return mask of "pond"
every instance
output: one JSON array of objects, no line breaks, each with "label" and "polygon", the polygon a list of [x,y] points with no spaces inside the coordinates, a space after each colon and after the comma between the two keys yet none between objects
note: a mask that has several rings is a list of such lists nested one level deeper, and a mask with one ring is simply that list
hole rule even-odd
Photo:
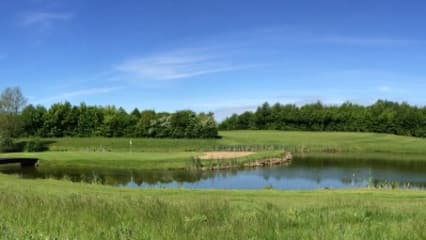
[{"label": "pond", "polygon": [[323,159],[308,159],[300,158],[293,160],[290,165],[264,168],[211,171],[180,170],[170,171],[133,171],[129,170],[54,168],[45,169],[41,167],[37,169],[31,168],[21,168],[17,166],[1,166],[0,172],[19,175],[23,178],[47,178],[64,179],[76,182],[86,182],[125,187],[138,188],[154,187],[175,188],[202,189],[261,189],[266,188],[287,189],[359,188],[374,186],[422,188],[426,188],[426,164],[421,162],[395,161],[374,161]]}]

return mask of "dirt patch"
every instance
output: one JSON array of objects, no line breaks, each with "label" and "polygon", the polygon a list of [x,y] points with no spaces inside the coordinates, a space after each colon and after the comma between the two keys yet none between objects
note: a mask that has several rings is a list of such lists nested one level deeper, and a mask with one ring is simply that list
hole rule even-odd
[{"label": "dirt patch", "polygon": [[200,156],[200,159],[204,160],[221,159],[229,159],[243,157],[248,156],[254,154],[254,152],[230,152],[225,151],[221,152],[207,152]]}]

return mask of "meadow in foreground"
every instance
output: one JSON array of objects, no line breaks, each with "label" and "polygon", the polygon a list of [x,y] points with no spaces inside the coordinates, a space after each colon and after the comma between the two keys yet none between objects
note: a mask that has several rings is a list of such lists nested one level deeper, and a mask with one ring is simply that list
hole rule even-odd
[{"label": "meadow in foreground", "polygon": [[426,193],[422,191],[382,190],[354,190],[282,191],[270,190],[246,191],[159,189],[131,189],[74,183],[52,180],[23,180],[12,176],[0,175],[0,223],[1,239],[425,239],[426,212],[422,211],[426,206]]}]

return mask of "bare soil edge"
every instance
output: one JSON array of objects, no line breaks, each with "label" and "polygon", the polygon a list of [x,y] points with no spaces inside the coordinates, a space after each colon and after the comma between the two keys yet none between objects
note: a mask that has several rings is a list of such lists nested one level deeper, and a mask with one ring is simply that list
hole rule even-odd
[{"label": "bare soil edge", "polygon": [[241,152],[223,151],[217,151],[213,152],[205,152],[202,156],[198,157],[202,160],[209,160],[226,159],[230,159],[234,158],[245,157],[253,154],[256,152]]},{"label": "bare soil edge", "polygon": [[[290,163],[293,159],[293,155],[289,152],[284,152],[280,157],[261,159],[254,161],[252,161],[242,164],[243,168],[250,168],[265,167],[279,165],[285,165]],[[248,156],[253,154],[256,152],[208,152],[199,158],[205,160],[218,160],[223,159],[223,160],[236,158]],[[215,164],[208,167],[203,167],[202,170],[219,170],[237,168],[242,166],[240,165],[230,164],[221,164],[217,165]]]}]

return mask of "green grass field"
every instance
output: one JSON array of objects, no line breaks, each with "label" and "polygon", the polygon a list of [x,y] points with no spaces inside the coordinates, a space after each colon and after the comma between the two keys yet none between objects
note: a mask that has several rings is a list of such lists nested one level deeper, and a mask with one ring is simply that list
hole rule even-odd
[{"label": "green grass field", "polygon": [[371,160],[377,159],[384,160],[411,160],[422,161],[426,160],[426,139],[383,134],[363,133],[315,132],[252,131],[225,131],[220,133],[222,139],[132,139],[132,149],[130,147],[128,138],[55,138],[41,140],[49,143],[49,151],[40,153],[22,153],[4,154],[0,156],[28,156],[40,158],[43,167],[54,166],[93,167],[147,169],[167,169],[186,168],[191,165],[192,158],[199,155],[204,151],[217,150],[229,150],[233,151],[250,150],[260,150],[262,156],[266,154],[276,155],[277,148],[287,150],[302,156],[315,156],[339,158],[357,158]]},{"label": "green grass field", "polygon": [[[68,167],[79,168],[127,169],[140,170],[163,170],[186,169],[191,169],[196,167],[194,159],[202,153],[198,152],[130,152],[86,152],[82,151],[60,152],[49,151],[38,153],[17,153],[0,155],[4,157],[35,157],[40,159],[40,168]],[[281,152],[277,151],[262,151],[249,156],[226,160],[227,159],[213,160],[200,160],[203,166],[209,166],[213,164],[223,165],[228,164],[237,166],[243,163],[267,158],[280,156]]]},{"label": "green grass field", "polygon": [[[426,239],[426,192],[417,190],[381,190],[377,189],[294,191],[260,190],[254,191],[226,190],[142,189],[132,189],[54,180],[26,180],[13,176],[0,174],[0,239]],[[192,158],[207,150],[233,150],[260,149],[255,158],[279,153],[275,148],[284,149],[297,153],[298,157],[321,158],[334,158],[341,159],[358,158],[364,161],[384,160],[389,161],[426,160],[426,139],[381,134],[359,133],[333,133],[254,131],[221,132],[222,139],[198,140],[176,139],[134,139],[131,153],[128,138],[83,138],[41,139],[50,142],[49,151],[38,153],[13,153],[0,156],[30,156],[42,159],[40,167],[125,168],[134,168],[139,170],[184,168],[191,164]]]},{"label": "green grass field", "polygon": [[129,168],[137,170],[138,169],[182,169],[190,166],[192,157],[198,155],[198,153],[190,152],[175,152],[171,153],[151,152],[136,152],[132,153],[120,152],[85,152],[81,151],[65,152],[61,152],[47,151],[49,152],[33,153],[16,153],[2,155],[13,157],[17,156],[24,157],[36,157],[40,159],[40,168],[65,166],[73,167],[92,168],[99,167],[116,169]]},{"label": "green grass field", "polygon": [[297,132],[275,131],[231,131],[220,133],[223,138],[223,144],[258,144],[281,144],[290,150],[296,151],[313,152],[342,152],[365,153],[379,153],[426,154],[426,139],[385,134],[365,133],[322,132]]},{"label": "green grass field", "polygon": [[[220,146],[259,145],[279,145],[291,150],[317,152],[327,151],[348,152],[358,152],[362,153],[369,152],[395,153],[426,154],[426,139],[385,134],[363,133],[323,132],[298,132],[276,131],[220,131],[221,139],[158,139],[140,138],[132,139],[132,152],[189,152],[207,150]],[[49,145],[50,151],[101,151],[124,152],[130,152],[129,138],[51,138],[42,140],[52,143]]]},{"label": "green grass field", "polygon": [[132,189],[83,184],[52,180],[24,180],[0,174],[0,239],[231,239],[426,239],[426,213],[426,191],[353,190],[283,191],[268,190],[248,191],[155,189]]}]

